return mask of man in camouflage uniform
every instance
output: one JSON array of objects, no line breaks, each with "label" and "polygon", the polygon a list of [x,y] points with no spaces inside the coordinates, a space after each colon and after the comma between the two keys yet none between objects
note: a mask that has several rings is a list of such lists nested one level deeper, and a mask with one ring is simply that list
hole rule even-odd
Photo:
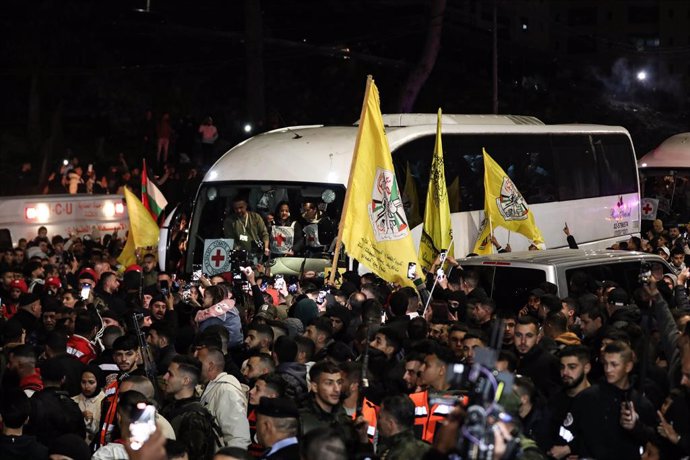
[{"label": "man in camouflage uniform", "polygon": [[384,398],[378,417],[378,427],[380,435],[378,450],[381,454],[380,458],[384,460],[389,459],[407,459],[422,458],[431,447],[429,444],[416,438],[413,429],[415,418],[415,406],[411,399],[405,395],[396,395]]}]

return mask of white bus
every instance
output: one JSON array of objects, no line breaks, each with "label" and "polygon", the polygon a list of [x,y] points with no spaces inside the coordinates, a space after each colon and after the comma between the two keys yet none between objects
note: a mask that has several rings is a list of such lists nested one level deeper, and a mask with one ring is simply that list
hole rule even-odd
[{"label": "white bus", "polygon": [[[565,222],[582,247],[603,248],[640,232],[639,186],[635,153],[629,133],[622,127],[591,125],[546,125],[534,117],[485,115],[447,115],[443,117],[443,144],[446,181],[449,189],[456,256],[461,257],[471,252],[483,215],[484,198],[482,148],[486,149],[512,178],[528,203],[544,236],[547,249],[567,246],[563,229]],[[221,157],[205,175],[192,209],[183,271],[190,272],[193,265],[202,263],[204,240],[222,238],[222,221],[231,210],[231,199],[238,194],[249,196],[249,207],[266,214],[283,197],[290,202],[293,216],[300,211],[303,201],[316,201],[325,214],[337,223],[343,203],[358,126],[325,126],[317,125],[284,128],[257,135],[237,145]],[[407,204],[420,203],[419,215],[408,214],[417,245],[421,232],[421,223],[435,138],[436,114],[394,114],[383,117],[400,187],[406,194]],[[531,243],[520,235],[510,235],[503,229],[495,229],[495,235],[501,244],[510,243],[513,251],[526,250]],[[414,197],[407,180],[409,169],[418,193]]]}]

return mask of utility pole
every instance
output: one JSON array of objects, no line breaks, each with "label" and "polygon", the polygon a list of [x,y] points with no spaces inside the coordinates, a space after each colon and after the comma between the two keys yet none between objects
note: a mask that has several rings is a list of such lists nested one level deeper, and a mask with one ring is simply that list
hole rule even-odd
[{"label": "utility pole", "polygon": [[497,0],[493,0],[493,5],[493,48],[492,52],[493,70],[493,107],[493,114],[498,114],[499,101],[498,96],[498,43],[497,26],[498,28],[497,19]]},{"label": "utility pole", "polygon": [[258,127],[262,126],[265,121],[265,90],[263,58],[263,38],[261,4],[260,0],[245,0],[244,4],[245,12],[245,28],[247,69],[246,67],[247,111],[250,118],[252,125]]}]

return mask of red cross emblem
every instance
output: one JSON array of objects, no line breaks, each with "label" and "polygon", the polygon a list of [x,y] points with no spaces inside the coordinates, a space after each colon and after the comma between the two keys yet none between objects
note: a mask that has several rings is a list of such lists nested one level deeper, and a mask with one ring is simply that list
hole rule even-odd
[{"label": "red cross emblem", "polygon": [[642,209],[645,215],[646,214],[650,214],[653,210],[653,208],[649,202],[645,203],[645,204]]},{"label": "red cross emblem", "polygon": [[224,261],[226,257],[222,253],[221,249],[216,249],[216,251],[215,255],[211,256],[211,260],[215,263],[216,268],[220,267],[220,264]]},{"label": "red cross emblem", "polygon": [[279,247],[281,247],[285,241],[286,239],[284,235],[280,233],[277,233],[275,236],[276,245]]}]

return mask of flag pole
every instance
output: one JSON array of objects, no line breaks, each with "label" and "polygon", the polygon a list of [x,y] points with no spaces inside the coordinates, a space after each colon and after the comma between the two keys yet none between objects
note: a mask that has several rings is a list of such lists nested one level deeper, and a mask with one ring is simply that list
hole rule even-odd
[{"label": "flag pole", "polygon": [[335,277],[337,269],[338,260],[342,246],[342,238],[344,227],[345,217],[348,211],[348,206],[352,183],[362,135],[362,125],[367,109],[367,103],[373,79],[372,75],[367,75],[366,87],[359,122],[358,131],[354,147],[347,187],[339,224],[335,250],[331,267],[330,275],[328,283],[332,285],[335,281]]},{"label": "flag pole", "polygon": [[493,255],[494,251],[494,247],[493,242],[492,240],[494,236],[493,231],[493,227],[492,222],[490,216],[487,216],[489,222],[490,232],[490,242],[491,252]]},{"label": "flag pole", "polygon": [[[424,308],[423,315],[426,314],[431,299],[438,280],[438,276],[434,274],[434,282],[430,291],[429,296],[427,300]],[[449,248],[445,251],[447,251],[453,246],[454,240],[454,236],[453,236],[449,245]],[[450,273],[454,267],[450,266],[448,273],[449,275]],[[441,263],[441,268],[447,259],[447,253],[446,255],[446,259]]]}]

